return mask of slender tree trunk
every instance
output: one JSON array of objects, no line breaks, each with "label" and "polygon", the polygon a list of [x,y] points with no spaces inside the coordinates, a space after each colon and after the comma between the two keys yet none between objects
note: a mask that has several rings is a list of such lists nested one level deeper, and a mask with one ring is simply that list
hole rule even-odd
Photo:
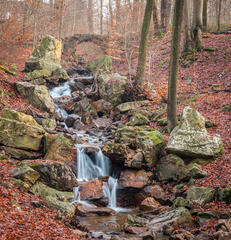
[{"label": "slender tree trunk", "polygon": [[88,0],[88,24],[89,32],[92,33],[93,33],[93,0]]},{"label": "slender tree trunk", "polygon": [[184,0],[175,0],[174,14],[173,18],[172,35],[171,53],[169,69],[168,91],[168,100],[167,109],[168,127],[171,132],[176,126],[177,124],[177,110],[176,112],[177,106],[177,77],[178,67],[179,57],[180,43],[180,39],[182,20],[183,10]]},{"label": "slender tree trunk", "polygon": [[159,35],[160,31],[160,26],[159,17],[157,4],[156,0],[153,0],[153,20],[154,30],[154,34],[155,36]]},{"label": "slender tree trunk", "polygon": [[72,29],[72,36],[75,35],[76,31],[77,14],[78,4],[77,0],[74,4],[74,15]]},{"label": "slender tree trunk", "polygon": [[190,7],[189,2],[190,4],[190,0],[185,0],[184,7],[184,48],[183,52],[187,53],[188,52],[192,51],[193,50],[193,46],[191,34],[190,19]]},{"label": "slender tree trunk", "polygon": [[135,81],[135,86],[142,86],[144,82],[145,69],[146,61],[146,56],[147,42],[148,34],[150,26],[152,12],[153,6],[153,0],[147,0],[145,11],[142,28],[141,34],[141,38],[140,42],[139,51],[138,63]]},{"label": "slender tree trunk", "polygon": [[202,49],[202,16],[203,4],[203,0],[193,0],[193,21],[192,34],[192,38],[194,46],[195,49],[199,51]]},{"label": "slender tree trunk", "polygon": [[35,10],[34,15],[33,31],[33,50],[35,48],[37,40],[37,10]]},{"label": "slender tree trunk", "polygon": [[167,0],[161,0],[161,24],[162,32],[166,32],[167,26]]},{"label": "slender tree trunk", "polygon": [[118,25],[120,23],[121,11],[121,4],[120,0],[116,0],[116,24]]},{"label": "slender tree trunk", "polygon": [[114,20],[112,6],[112,0],[109,0],[109,5],[110,19],[111,28],[113,28],[114,24]]},{"label": "slender tree trunk", "polygon": [[207,16],[208,4],[208,0],[204,0],[203,7],[203,31],[207,31]]},{"label": "slender tree trunk", "polygon": [[100,0],[100,34],[103,35],[103,0]]},{"label": "slender tree trunk", "polygon": [[64,4],[64,0],[61,0],[60,3],[60,12],[59,27],[59,32],[58,37],[60,41],[62,33],[63,22],[63,18]]},{"label": "slender tree trunk", "polygon": [[222,0],[218,0],[218,4],[217,19],[217,31],[219,32],[221,27],[220,27],[221,13],[221,8]]}]

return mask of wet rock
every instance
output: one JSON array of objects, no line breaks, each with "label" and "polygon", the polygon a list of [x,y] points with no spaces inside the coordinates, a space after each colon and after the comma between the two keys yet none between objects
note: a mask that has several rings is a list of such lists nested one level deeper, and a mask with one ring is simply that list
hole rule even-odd
[{"label": "wet rock", "polygon": [[102,150],[104,154],[105,155],[111,159],[112,161],[120,164],[124,164],[125,159],[127,158],[128,152],[128,147],[124,144],[110,142],[104,146]]},{"label": "wet rock", "polygon": [[54,119],[44,119],[43,118],[42,123],[43,128],[51,131],[55,130],[56,126],[56,120]]},{"label": "wet rock", "polygon": [[17,82],[16,85],[16,87],[19,92],[30,104],[39,109],[50,113],[54,113],[55,109],[55,106],[53,101],[50,95],[46,86],[42,85],[35,85],[28,82]]},{"label": "wet rock", "polygon": [[65,122],[67,126],[68,127],[72,127],[73,126],[75,121],[78,120],[82,119],[81,118],[79,115],[75,114],[72,114],[68,115],[68,116],[65,120]]},{"label": "wet rock", "polygon": [[[132,168],[141,169],[144,163],[144,156],[142,152],[138,152],[133,154],[132,155],[130,154],[129,153],[124,163],[124,166],[130,168]],[[131,148],[130,151],[132,151]]]},{"label": "wet rock", "polygon": [[173,207],[176,208],[180,207],[184,207],[190,210],[194,209],[193,208],[193,205],[191,201],[187,199],[185,199],[181,197],[177,197],[174,201]]},{"label": "wet rock", "polygon": [[103,192],[103,186],[102,181],[101,181],[97,179],[90,179],[89,181],[85,182],[79,182],[79,189],[81,200],[93,200],[100,199],[104,197]]},{"label": "wet rock", "polygon": [[147,197],[149,198],[144,199],[140,205],[140,210],[147,211],[151,211],[155,210],[160,207],[160,203],[155,200],[155,199],[151,197]]},{"label": "wet rock", "polygon": [[42,154],[40,152],[28,151],[20,149],[9,147],[4,147],[3,145],[2,150],[4,150],[7,155],[8,155],[12,158],[19,159],[17,160],[33,159],[37,159],[42,157]]},{"label": "wet rock", "polygon": [[105,197],[103,198],[92,200],[91,200],[96,206],[101,207],[107,207],[109,203],[109,202],[108,198]]},{"label": "wet rock", "polygon": [[144,171],[145,170],[137,170],[139,171],[133,170],[125,170],[123,171],[122,171],[120,176],[119,183],[120,187],[125,188],[130,188],[128,187],[135,188],[142,188],[148,184],[150,180],[150,175],[149,173]]},{"label": "wet rock", "polygon": [[55,134],[57,135],[53,135],[45,136],[44,149],[44,150],[46,154],[44,158],[48,160],[55,160],[64,162],[73,160],[73,148],[74,144],[68,139],[61,134]]},{"label": "wet rock", "polygon": [[60,66],[61,57],[62,45],[60,41],[51,36],[47,35],[42,40],[39,46],[38,46],[33,50],[32,54],[27,61],[25,65],[26,76],[26,80],[40,80],[44,79],[55,82],[58,79],[68,79],[68,76],[65,70]]},{"label": "wet rock", "polygon": [[85,87],[85,85],[83,83],[79,82],[72,82],[74,83],[70,83],[69,85],[72,92],[79,91],[84,91]]},{"label": "wet rock", "polygon": [[39,179],[40,175],[39,173],[27,165],[23,163],[22,162],[19,166],[12,170],[13,174],[13,177],[20,180],[24,182],[24,185],[25,189],[28,189]]},{"label": "wet rock", "polygon": [[144,188],[144,193],[151,197],[155,198],[155,200],[157,200],[160,204],[165,205],[171,205],[172,203],[171,199],[168,196],[165,192],[160,186],[156,185],[149,185]]},{"label": "wet rock", "polygon": [[76,120],[74,123],[73,128],[77,130],[81,130],[79,131],[84,130],[85,130],[85,127],[84,123],[83,123],[80,121]]},{"label": "wet rock", "polygon": [[33,163],[32,168],[39,173],[41,177],[39,178],[42,180],[49,186],[61,191],[72,191],[73,187],[77,187],[78,183],[75,175],[70,167],[63,163],[55,162],[51,163],[40,163],[34,164]]},{"label": "wet rock", "polygon": [[104,73],[100,75],[98,79],[98,84],[100,97],[106,101],[110,102],[113,106],[116,106],[122,102],[122,97],[124,93],[126,85],[126,77],[124,77],[118,74],[119,73],[110,74]]},{"label": "wet rock", "polygon": [[99,115],[110,114],[110,111],[111,113],[113,107],[111,103],[102,99],[99,100],[92,103],[93,106],[96,110]]},{"label": "wet rock", "polygon": [[63,214],[65,215],[69,215],[73,216],[75,212],[75,207],[70,202],[73,200],[74,196],[73,192],[67,192],[59,191],[49,187],[44,184],[40,182],[36,182],[30,189],[30,192],[37,196],[41,197],[46,203],[50,208],[55,209],[59,211]]},{"label": "wet rock", "polygon": [[150,129],[150,131],[139,131],[136,138],[136,148],[138,149],[142,149],[144,155],[145,165],[148,167],[153,167],[157,161],[158,159],[158,157],[164,145],[164,139],[162,135],[159,131]]},{"label": "wet rock", "polygon": [[10,147],[20,148],[21,149],[38,151],[40,148],[41,140],[43,136],[45,133],[44,129],[39,125],[37,123],[33,118],[32,116],[12,110],[8,109],[4,109],[3,108],[2,113],[0,120],[0,143]]},{"label": "wet rock", "polygon": [[214,197],[215,191],[213,188],[199,187],[193,186],[189,188],[187,192],[187,199],[194,201],[202,205],[206,204],[207,203],[212,201]]},{"label": "wet rock", "polygon": [[219,135],[213,137],[208,135],[207,131],[205,127],[205,120],[200,113],[193,109],[189,107],[185,107],[183,111],[181,121],[179,125],[171,133],[170,138],[167,145],[167,152],[174,153],[180,156],[185,156],[194,158],[198,157],[203,158],[214,158],[218,156],[223,153],[223,148],[222,141]]},{"label": "wet rock", "polygon": [[74,109],[74,113],[82,115],[85,113],[89,113],[93,115],[97,115],[97,111],[96,110],[92,105],[90,100],[86,97],[84,97],[84,98],[75,104]]},{"label": "wet rock", "polygon": [[77,216],[81,216],[85,217],[90,216],[110,216],[115,214],[115,211],[109,208],[103,207],[98,207],[92,204],[85,205],[80,203],[75,203],[75,213]]},{"label": "wet rock", "polygon": [[145,227],[129,226],[129,225],[125,227],[124,230],[126,232],[132,234],[138,235],[143,233],[147,231],[147,228]]},{"label": "wet rock", "polygon": [[131,119],[129,123],[128,121],[128,126],[138,126],[149,125],[150,122],[148,118],[145,116],[139,113],[135,114]]},{"label": "wet rock", "polygon": [[175,209],[167,212],[151,220],[148,224],[149,229],[154,230],[152,231],[157,231],[161,232],[162,231],[164,226],[167,224],[170,226],[172,225],[176,227],[176,226],[187,225],[192,225],[193,221],[192,217],[189,211],[186,209],[182,207]]},{"label": "wet rock", "polygon": [[97,129],[106,129],[110,128],[110,127],[112,124],[112,120],[108,118],[98,118],[94,120],[93,119],[93,123]]},{"label": "wet rock", "polygon": [[127,102],[119,104],[116,108],[118,111],[122,113],[127,112],[133,110],[137,110],[137,108],[145,106],[147,106],[151,103],[147,100],[143,101],[129,102]]}]

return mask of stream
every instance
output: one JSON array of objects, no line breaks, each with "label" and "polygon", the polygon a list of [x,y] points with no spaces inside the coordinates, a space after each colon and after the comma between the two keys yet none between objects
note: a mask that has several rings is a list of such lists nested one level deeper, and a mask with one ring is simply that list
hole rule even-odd
[{"label": "stream", "polygon": [[[122,231],[127,215],[132,210],[123,208],[117,206],[117,197],[118,181],[116,173],[112,166],[111,160],[103,154],[100,147],[107,139],[102,132],[94,132],[90,135],[88,131],[82,131],[72,130],[77,136],[76,148],[77,156],[76,162],[77,176],[78,183],[87,182],[92,178],[107,177],[107,181],[103,181],[103,194],[108,200],[108,208],[115,210],[115,215],[111,216],[102,216],[80,217],[81,223],[87,226],[92,233],[92,236],[97,239],[103,236],[103,239],[111,239],[111,235],[116,234],[120,236],[120,239],[126,239],[130,238],[135,239],[140,239],[127,234]],[[56,100],[62,97],[71,97],[72,95],[70,85],[74,83],[75,79],[73,78],[68,81],[50,89],[50,94],[53,99]],[[92,207],[90,202],[81,200],[81,193],[79,187],[73,188],[74,196],[72,203],[78,202],[88,207]],[[67,127],[64,120],[70,115],[55,101],[56,113],[59,113],[62,117],[64,127],[64,131]],[[94,153],[90,155],[86,153],[86,148],[90,147],[97,149]],[[87,143],[81,144],[81,138],[87,139]]]}]

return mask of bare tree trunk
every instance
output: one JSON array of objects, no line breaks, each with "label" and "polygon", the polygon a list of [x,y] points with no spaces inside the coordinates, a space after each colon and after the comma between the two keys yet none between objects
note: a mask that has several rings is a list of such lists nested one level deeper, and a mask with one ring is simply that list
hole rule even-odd
[{"label": "bare tree trunk", "polygon": [[207,16],[208,4],[208,0],[204,0],[203,7],[203,31],[207,31]]},{"label": "bare tree trunk", "polygon": [[183,10],[184,0],[175,0],[174,14],[173,18],[172,35],[172,40],[171,53],[169,69],[168,91],[168,98],[167,111],[168,125],[168,129],[171,131],[176,127],[177,123],[177,110],[176,112],[177,104],[177,77],[178,67],[179,57],[180,43],[180,39],[182,20]]},{"label": "bare tree trunk", "polygon": [[166,32],[167,26],[167,0],[161,0],[161,24],[162,32]]},{"label": "bare tree trunk", "polygon": [[121,15],[120,17],[121,13],[121,4],[120,0],[116,0],[116,23],[117,25],[120,23],[120,19]]},{"label": "bare tree trunk", "polygon": [[192,34],[192,38],[194,46],[195,49],[199,51],[202,49],[202,16],[203,4],[203,0],[193,0],[193,21]]},{"label": "bare tree trunk", "polygon": [[150,26],[152,12],[153,6],[153,0],[147,0],[145,11],[142,28],[141,34],[141,38],[140,42],[139,51],[138,63],[135,81],[135,86],[142,86],[144,82],[145,69],[146,65],[146,56],[147,42],[148,34]]},{"label": "bare tree trunk", "polygon": [[193,50],[193,46],[191,34],[190,19],[190,4],[189,6],[190,0],[185,0],[184,7],[184,48],[183,52],[187,53]]},{"label": "bare tree trunk", "polygon": [[221,27],[220,27],[221,13],[221,8],[222,0],[218,0],[218,7],[217,11],[218,9],[217,14],[217,31],[219,32]]},{"label": "bare tree trunk", "polygon": [[77,0],[74,4],[74,16],[72,28],[72,37],[76,32],[76,27],[77,15],[78,3]]},{"label": "bare tree trunk", "polygon": [[103,35],[103,0],[100,0],[100,34]]},{"label": "bare tree trunk", "polygon": [[156,0],[153,0],[153,20],[154,30],[154,34],[155,36],[159,35],[160,31],[160,26],[159,17],[157,4]]},{"label": "bare tree trunk", "polygon": [[112,0],[109,0],[109,7],[110,17],[111,29],[114,25],[114,20],[112,6]]},{"label": "bare tree trunk", "polygon": [[88,22],[89,32],[92,33],[93,33],[93,0],[88,0]]},{"label": "bare tree trunk", "polygon": [[35,48],[37,40],[37,10],[34,10],[34,17],[33,32],[33,50]]},{"label": "bare tree trunk", "polygon": [[63,18],[64,4],[64,0],[61,0],[60,3],[60,12],[59,27],[59,32],[58,37],[60,41],[62,33],[63,22]]}]

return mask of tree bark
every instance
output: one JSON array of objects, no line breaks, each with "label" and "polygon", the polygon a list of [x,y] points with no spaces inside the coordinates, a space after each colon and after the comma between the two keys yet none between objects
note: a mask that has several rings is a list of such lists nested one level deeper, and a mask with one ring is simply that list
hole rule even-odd
[{"label": "tree bark", "polygon": [[89,31],[92,35],[93,31],[93,0],[88,0],[88,25]]},{"label": "tree bark", "polygon": [[103,0],[100,0],[100,34],[103,35]]},{"label": "tree bark", "polygon": [[116,0],[116,23],[117,25],[120,23],[120,19],[121,15],[120,17],[121,13],[121,4],[120,0]]},{"label": "tree bark", "polygon": [[202,16],[203,4],[203,0],[193,0],[193,21],[192,34],[192,38],[194,46],[194,48],[198,51],[200,51],[202,48]]},{"label": "tree bark", "polygon": [[60,11],[59,26],[59,30],[58,37],[60,41],[62,33],[63,22],[63,18],[64,4],[64,0],[61,0],[60,3],[59,9]]},{"label": "tree bark", "polygon": [[167,0],[161,0],[161,28],[162,32],[166,32],[167,26]]},{"label": "tree bark", "polygon": [[147,0],[144,17],[142,27],[140,44],[139,48],[139,52],[138,63],[135,81],[135,86],[142,86],[144,82],[144,78],[146,62],[146,56],[147,42],[148,34],[150,26],[152,12],[154,0]]},{"label": "tree bark", "polygon": [[176,127],[177,123],[177,110],[176,112],[177,106],[177,77],[178,67],[179,57],[180,43],[180,39],[182,20],[183,10],[184,0],[175,0],[174,14],[173,18],[172,35],[171,53],[169,69],[168,90],[168,96],[167,111],[168,125],[168,129],[171,131]]},{"label": "tree bark", "polygon": [[154,32],[154,36],[155,36],[159,35],[160,31],[160,26],[159,17],[157,4],[156,0],[153,0],[153,18]]},{"label": "tree bark", "polygon": [[217,19],[217,31],[219,32],[221,28],[220,26],[221,14],[221,8],[222,0],[218,0],[218,4]]},{"label": "tree bark", "polygon": [[204,0],[203,7],[203,31],[207,31],[207,16],[208,4],[208,0]]},{"label": "tree bark", "polygon": [[190,13],[190,4],[189,6],[190,0],[185,0],[184,7],[184,48],[183,52],[187,53],[193,50],[193,46],[191,34]]}]

